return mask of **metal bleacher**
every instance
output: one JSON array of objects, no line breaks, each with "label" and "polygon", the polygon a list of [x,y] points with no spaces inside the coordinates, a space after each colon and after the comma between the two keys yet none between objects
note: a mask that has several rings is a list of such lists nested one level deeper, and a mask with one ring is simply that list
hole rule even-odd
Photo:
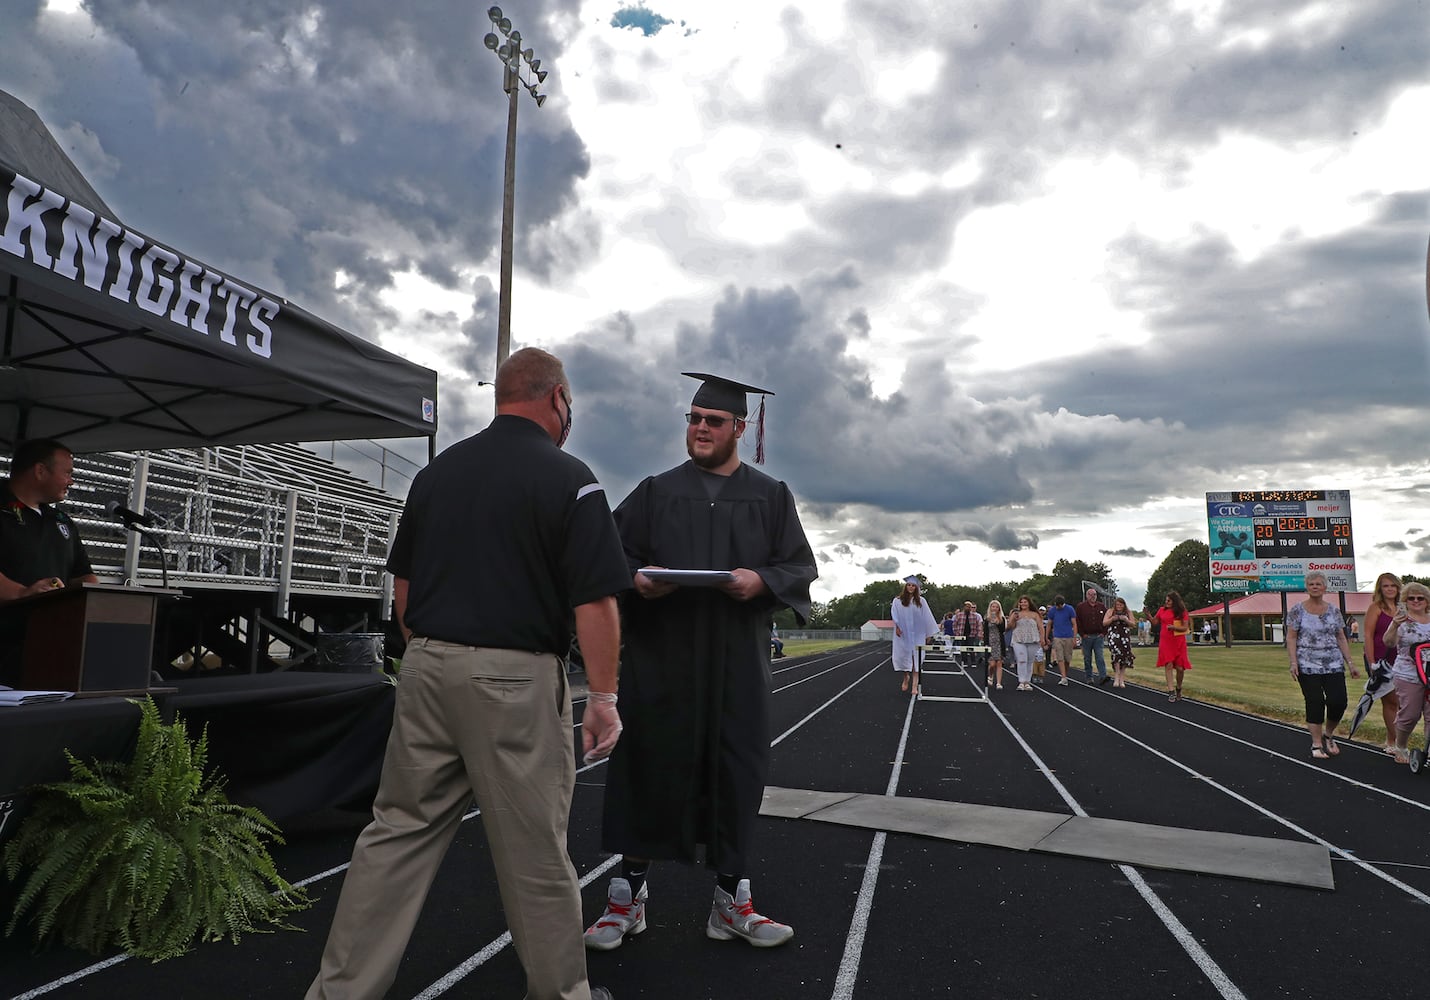
[{"label": "metal bleacher", "polygon": [[[181,659],[222,664],[233,669],[280,669],[312,661],[322,632],[366,632],[389,615],[392,579],[382,569],[403,501],[303,447],[286,443],[136,452],[116,452],[75,456],[75,482],[63,507],[79,525],[97,575],[105,582],[168,587],[186,592],[158,657],[161,669]],[[152,515],[156,524],[146,530],[162,544],[166,560],[156,545],[128,532],[105,511],[110,500]]]}]

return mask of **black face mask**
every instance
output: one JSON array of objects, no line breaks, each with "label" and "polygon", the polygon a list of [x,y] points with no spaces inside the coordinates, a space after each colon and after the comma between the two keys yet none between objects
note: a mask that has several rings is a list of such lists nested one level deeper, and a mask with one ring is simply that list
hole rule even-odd
[{"label": "black face mask", "polygon": [[[573,409],[571,401],[563,391],[561,397],[566,406],[567,411],[557,443],[558,447],[562,447],[568,438],[570,433],[573,421]],[[553,408],[560,417],[560,412],[553,403]]]}]

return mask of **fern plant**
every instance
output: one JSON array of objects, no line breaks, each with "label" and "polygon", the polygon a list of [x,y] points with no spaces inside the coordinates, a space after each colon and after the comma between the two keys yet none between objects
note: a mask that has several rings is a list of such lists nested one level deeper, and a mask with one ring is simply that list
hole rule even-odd
[{"label": "fern plant", "polygon": [[188,952],[195,941],[239,940],[241,933],[289,927],[284,916],[310,906],[307,894],[281,879],[267,850],[268,842],[283,843],[279,829],[258,810],[229,803],[217,774],[206,775],[207,733],[192,743],[181,719],[165,727],[151,698],[143,703],[136,753],[130,763],[98,762],[87,766],[67,751],[71,780],[36,787],[31,811],[4,852],[4,868],[11,882],[29,871],[5,933],[13,934],[25,913],[32,911],[37,944],[58,937],[65,944],[98,954],[114,947],[156,961]]}]

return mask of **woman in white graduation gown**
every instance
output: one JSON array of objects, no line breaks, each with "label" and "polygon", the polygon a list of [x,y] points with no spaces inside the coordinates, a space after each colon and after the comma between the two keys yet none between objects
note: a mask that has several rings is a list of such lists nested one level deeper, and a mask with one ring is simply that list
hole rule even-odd
[{"label": "woman in white graduation gown", "polygon": [[919,580],[914,576],[906,577],[903,589],[891,603],[891,616],[895,625],[895,636],[893,642],[893,668],[902,675],[901,691],[909,691],[911,686],[914,694],[918,694],[918,679],[916,669],[917,646],[926,642],[928,637],[938,633],[938,624],[926,602],[921,596]]}]

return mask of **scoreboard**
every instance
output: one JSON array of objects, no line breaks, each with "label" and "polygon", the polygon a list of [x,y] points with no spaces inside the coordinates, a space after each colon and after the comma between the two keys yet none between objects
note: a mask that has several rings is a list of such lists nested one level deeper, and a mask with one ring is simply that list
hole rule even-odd
[{"label": "scoreboard", "polygon": [[1326,574],[1329,590],[1355,591],[1355,566],[1349,490],[1296,490],[1292,491],[1239,491],[1206,493],[1211,591],[1216,592],[1295,591],[1304,589],[1305,573],[1318,570]]}]

